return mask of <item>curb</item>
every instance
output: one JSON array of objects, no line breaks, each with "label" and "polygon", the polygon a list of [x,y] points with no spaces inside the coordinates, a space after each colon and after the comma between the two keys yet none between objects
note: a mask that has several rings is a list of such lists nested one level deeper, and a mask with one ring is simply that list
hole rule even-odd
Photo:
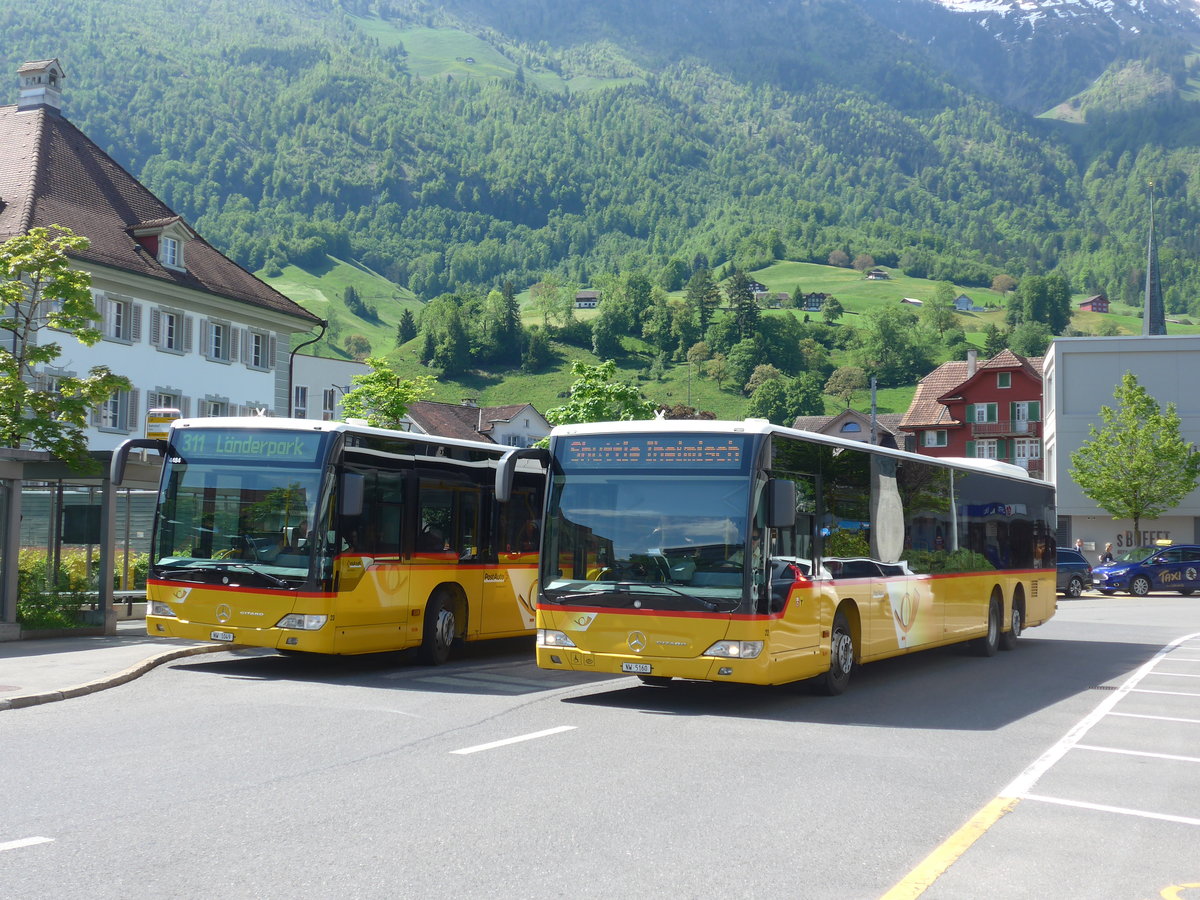
[{"label": "curb", "polygon": [[181,658],[230,649],[230,644],[204,644],[164,652],[148,658],[113,675],[65,689],[0,699],[0,710],[26,708],[32,706],[83,696],[132,681],[159,665]]}]

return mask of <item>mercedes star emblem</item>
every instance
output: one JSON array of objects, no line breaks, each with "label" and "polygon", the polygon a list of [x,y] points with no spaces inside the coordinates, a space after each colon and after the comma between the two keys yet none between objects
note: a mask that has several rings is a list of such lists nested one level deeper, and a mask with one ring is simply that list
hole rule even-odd
[{"label": "mercedes star emblem", "polygon": [[225,623],[229,621],[232,615],[232,611],[229,605],[225,604],[220,604],[216,610],[216,617],[219,623]]},{"label": "mercedes star emblem", "polygon": [[647,642],[646,636],[641,631],[632,631],[628,637],[628,645],[632,651],[640,653],[646,648]]}]

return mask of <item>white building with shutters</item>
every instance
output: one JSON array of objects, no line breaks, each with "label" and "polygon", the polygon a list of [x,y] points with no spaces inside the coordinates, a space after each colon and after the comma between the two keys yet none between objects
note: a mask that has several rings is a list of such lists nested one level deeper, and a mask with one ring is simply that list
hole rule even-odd
[{"label": "white building with shutters", "polygon": [[143,435],[146,409],[172,406],[188,416],[287,415],[289,407],[289,350],[291,334],[316,328],[319,319],[224,256],[65,118],[59,109],[64,74],[57,60],[41,60],[19,67],[20,99],[16,106],[0,106],[0,241],[36,226],[62,225],[89,239],[90,247],[72,255],[72,265],[90,273],[104,339],[88,348],[70,336],[43,332],[43,340],[55,339],[64,348],[55,365],[39,372],[39,388],[53,391],[57,377],[85,373],[102,364],[131,381],[133,390],[119,393],[93,411],[87,437],[92,450],[111,450],[128,437]]}]

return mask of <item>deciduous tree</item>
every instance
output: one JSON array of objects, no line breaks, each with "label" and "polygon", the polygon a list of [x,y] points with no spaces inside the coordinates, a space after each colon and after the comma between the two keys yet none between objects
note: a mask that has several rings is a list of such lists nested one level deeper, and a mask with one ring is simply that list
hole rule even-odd
[{"label": "deciduous tree", "polygon": [[372,371],[366,374],[351,376],[352,389],[343,396],[342,405],[346,418],[364,418],[371,426],[397,429],[412,402],[432,396],[434,380],[431,376],[419,376],[414,379],[401,379],[384,358],[378,357],[369,357],[364,361]]},{"label": "deciduous tree", "polygon": [[91,467],[85,433],[89,411],[118,391],[131,389],[129,381],[104,366],[93,367],[87,377],[59,376],[49,390],[38,390],[40,369],[56,361],[64,350],[57,341],[44,341],[40,333],[46,329],[73,335],[82,345],[91,346],[102,338],[94,324],[100,317],[90,293],[91,275],[71,268],[68,253],[88,248],[88,241],[63,227],[34,228],[0,245],[0,327],[11,335],[0,348],[0,445],[16,448],[26,441],[35,449],[48,450],[81,471]]},{"label": "deciduous tree", "polygon": [[1192,444],[1183,440],[1175,404],[1168,403],[1165,413],[1132,373],[1126,372],[1114,393],[1117,409],[1102,405],[1099,412],[1103,427],[1090,426],[1088,439],[1071,456],[1070,476],[1086,495],[1115,518],[1132,518],[1134,534],[1139,533],[1141,520],[1155,518],[1173,508],[1195,488],[1200,474],[1200,454]]},{"label": "deciduous tree", "polygon": [[637,387],[616,380],[616,363],[610,359],[596,365],[591,365],[578,361],[572,363],[572,373],[577,377],[571,388],[569,401],[564,405],[550,410],[546,413],[546,420],[555,425],[608,421],[628,421],[654,418],[655,407]]}]

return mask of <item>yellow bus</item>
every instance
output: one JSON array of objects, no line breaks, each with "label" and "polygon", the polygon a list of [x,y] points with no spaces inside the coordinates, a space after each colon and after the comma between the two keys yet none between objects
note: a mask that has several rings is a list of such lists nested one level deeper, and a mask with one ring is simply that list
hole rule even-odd
[{"label": "yellow bus", "polygon": [[129,450],[150,447],[162,453],[164,461],[149,563],[147,633],[321,654],[357,654],[417,647],[422,663],[444,662],[455,642],[533,634],[538,519],[545,476],[539,462],[526,460],[516,469],[512,502],[501,505],[494,501],[495,471],[507,447],[340,423],[259,417],[183,419],[173,422],[167,440],[134,439],[114,453],[112,479],[119,485]]},{"label": "yellow bus", "polygon": [[[545,669],[632,674],[653,685],[676,678],[772,685],[807,680],[821,693],[841,694],[857,664],[966,641],[982,656],[1014,647],[1023,629],[1046,622],[1056,610],[1054,489],[1015,466],[981,460],[945,460],[772,425],[764,420],[737,422],[664,420],[560,426],[552,431],[537,604],[536,662]],[[507,463],[498,468],[497,495],[505,496]]]}]

